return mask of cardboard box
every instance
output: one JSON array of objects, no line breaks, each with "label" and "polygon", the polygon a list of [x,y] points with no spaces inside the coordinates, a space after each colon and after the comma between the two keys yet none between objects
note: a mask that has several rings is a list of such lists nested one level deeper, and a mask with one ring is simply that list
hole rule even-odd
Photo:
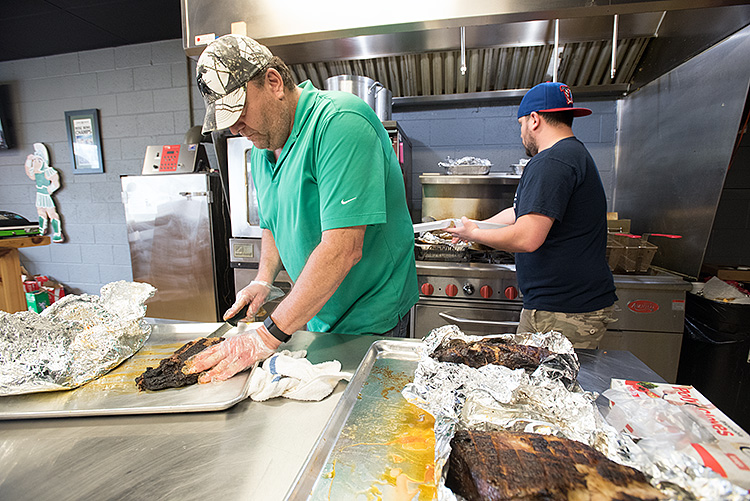
[{"label": "cardboard box", "polygon": [[703,274],[715,276],[722,280],[729,281],[750,282],[750,270],[745,267],[721,267],[709,264],[704,264],[701,271]]},{"label": "cardboard box", "polygon": [[46,307],[50,305],[50,300],[49,295],[47,291],[42,289],[31,292],[26,292],[25,295],[26,295],[27,309],[34,312],[41,313]]},{"label": "cardboard box", "polygon": [[631,219],[615,219],[613,220],[607,220],[607,225],[609,233],[630,233],[631,229]]},{"label": "cardboard box", "polygon": [[[647,410],[649,406],[643,406],[643,412],[620,414],[619,418],[611,414],[606,418],[614,427],[639,439],[656,438],[669,441],[671,432],[677,450],[694,458],[734,484],[746,489],[750,489],[750,435],[728,417],[692,386],[616,379],[611,380],[611,389],[619,391],[616,398],[612,395],[605,394],[610,400],[612,407],[632,408],[631,404],[640,400],[660,399],[670,405],[661,405],[658,415],[663,420],[664,426],[649,421]],[[687,423],[688,428],[684,434],[675,423]],[[685,440],[685,437],[701,436],[702,440]],[[624,418],[623,422],[614,422]]]}]

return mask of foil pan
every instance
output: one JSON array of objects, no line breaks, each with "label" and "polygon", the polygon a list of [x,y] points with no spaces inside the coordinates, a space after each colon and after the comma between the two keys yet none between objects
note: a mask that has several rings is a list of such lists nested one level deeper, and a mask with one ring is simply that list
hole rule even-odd
[{"label": "foil pan", "polygon": [[732,484],[688,456],[654,460],[629,437],[620,433],[604,419],[595,404],[597,394],[582,390],[576,381],[579,366],[577,357],[569,340],[558,332],[496,335],[520,344],[544,347],[556,353],[543,362],[532,374],[520,369],[512,370],[497,364],[474,368],[461,364],[437,361],[429,355],[445,341],[456,338],[471,342],[483,337],[465,335],[453,324],[432,330],[418,349],[419,360],[412,383],[406,385],[402,393],[405,399],[430,413],[435,419],[435,478],[439,479],[438,500],[457,500],[453,492],[444,485],[447,462],[450,454],[450,442],[457,429],[502,430],[531,432],[552,435],[579,441],[593,447],[613,461],[642,471],[653,485],[662,491],[667,499],[682,500],[712,499],[745,500],[748,492]]},{"label": "foil pan", "polygon": [[157,291],[154,287],[145,283],[119,281],[108,284],[101,288],[100,295],[69,295],[54,303],[39,314],[27,311],[11,314],[0,311],[0,396],[71,389],[84,384],[106,373],[139,350],[150,334],[150,327],[144,320],[146,312],[145,301]]},{"label": "foil pan", "polygon": [[492,165],[489,160],[470,156],[466,156],[459,159],[452,159],[451,157],[447,157],[445,161],[437,163],[441,167],[442,167],[447,175],[485,175],[490,172]]}]

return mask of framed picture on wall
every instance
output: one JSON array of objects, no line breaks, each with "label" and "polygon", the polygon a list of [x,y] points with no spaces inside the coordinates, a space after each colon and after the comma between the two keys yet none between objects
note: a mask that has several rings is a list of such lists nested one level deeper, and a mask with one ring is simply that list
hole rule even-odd
[{"label": "framed picture on wall", "polygon": [[73,174],[102,173],[103,169],[102,151],[98,115],[98,109],[82,110],[65,112],[67,133],[73,168]]}]

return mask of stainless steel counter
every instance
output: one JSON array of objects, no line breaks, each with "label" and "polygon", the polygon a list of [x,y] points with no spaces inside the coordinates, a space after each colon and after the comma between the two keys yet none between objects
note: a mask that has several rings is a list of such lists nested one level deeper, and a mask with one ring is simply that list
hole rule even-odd
[{"label": "stainless steel counter", "polygon": [[[0,421],[0,499],[45,501],[50,500],[114,499],[143,500],[161,499],[186,501],[196,499],[246,500],[250,499],[275,500],[284,498],[338,402],[345,386],[342,381],[332,395],[320,402],[301,402],[280,398],[264,402],[243,401],[225,411],[102,417],[59,418]],[[583,367],[578,379],[584,388],[600,392],[608,387],[610,376],[662,382],[661,378],[628,352],[583,350],[579,353]],[[306,349],[312,364],[337,358],[344,370],[354,372],[376,337],[298,332],[286,347],[291,350]]]}]

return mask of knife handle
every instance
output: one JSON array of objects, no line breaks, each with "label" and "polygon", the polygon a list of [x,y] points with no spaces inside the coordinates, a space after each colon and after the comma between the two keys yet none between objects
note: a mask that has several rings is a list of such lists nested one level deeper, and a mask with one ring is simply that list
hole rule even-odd
[{"label": "knife handle", "polygon": [[247,313],[250,303],[245,304],[235,315],[227,319],[226,322],[234,326],[237,326],[238,322],[246,317]]}]

